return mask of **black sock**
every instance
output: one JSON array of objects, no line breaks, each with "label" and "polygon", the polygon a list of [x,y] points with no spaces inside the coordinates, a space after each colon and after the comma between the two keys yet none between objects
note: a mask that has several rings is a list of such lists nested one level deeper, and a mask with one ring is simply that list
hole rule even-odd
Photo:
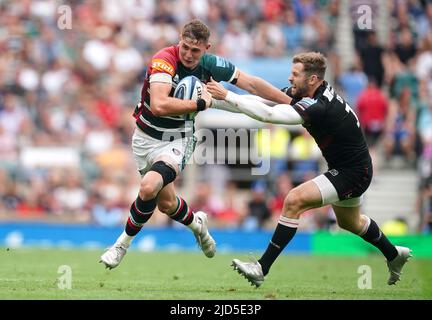
[{"label": "black sock", "polygon": [[370,243],[376,247],[381,251],[388,261],[392,261],[393,259],[397,257],[398,253],[397,249],[395,247],[382,232],[376,222],[368,217],[367,217],[370,221],[368,226],[366,225],[367,230],[363,231],[360,235],[364,240]]},{"label": "black sock", "polygon": [[184,199],[178,196],[176,196],[178,205],[177,206],[175,210],[170,214],[169,215],[170,218],[183,224],[187,226],[192,222],[194,218],[194,214]]},{"label": "black sock", "polygon": [[294,236],[297,230],[298,226],[298,219],[291,219],[281,216],[272,238],[264,254],[258,261],[261,264],[264,275],[267,275],[271,266],[277,258]]},{"label": "black sock", "polygon": [[153,213],[156,207],[156,199],[143,200],[138,196],[136,200],[132,204],[130,209],[130,213],[125,227],[125,231],[127,235],[131,236],[135,236],[141,229],[144,224],[149,220]]}]

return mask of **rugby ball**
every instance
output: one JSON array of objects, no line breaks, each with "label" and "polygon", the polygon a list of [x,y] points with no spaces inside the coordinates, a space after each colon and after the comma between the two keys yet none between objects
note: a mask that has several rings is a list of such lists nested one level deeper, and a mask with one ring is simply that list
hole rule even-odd
[{"label": "rugby ball", "polygon": [[174,91],[173,97],[184,100],[191,100],[196,101],[200,98],[202,97],[203,88],[203,84],[197,77],[193,76],[188,76],[182,79],[181,79]]}]

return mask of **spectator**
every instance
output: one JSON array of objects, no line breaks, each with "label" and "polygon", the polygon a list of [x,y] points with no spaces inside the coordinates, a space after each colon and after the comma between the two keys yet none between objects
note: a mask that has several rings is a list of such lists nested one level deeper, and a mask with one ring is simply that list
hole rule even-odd
[{"label": "spectator", "polygon": [[19,193],[19,186],[17,182],[10,178],[9,174],[7,170],[0,169],[0,181],[2,181],[0,188],[0,196],[1,194],[0,203],[0,208],[6,212],[14,212],[22,201],[21,197]]},{"label": "spectator", "polygon": [[389,113],[386,129],[386,138],[384,141],[385,155],[388,162],[394,154],[403,155],[407,161],[407,164],[413,165],[415,160],[415,151],[414,147],[415,131],[415,109],[412,104],[410,88],[406,87],[401,92],[398,101],[392,100],[390,104]]},{"label": "spectator", "polygon": [[420,217],[420,222],[419,231],[422,232],[432,234],[432,176],[424,181],[424,185],[421,190],[420,197],[420,206],[424,206],[424,213]]},{"label": "spectator", "polygon": [[89,63],[94,70],[102,72],[108,69],[110,65],[113,52],[113,47],[111,42],[112,32],[111,28],[107,26],[99,26],[95,31],[97,38],[91,39],[84,44],[83,52],[82,52],[84,60]]},{"label": "spectator", "polygon": [[133,72],[138,73],[143,67],[143,59],[139,51],[130,44],[130,37],[124,34],[120,34],[115,37],[115,46],[113,50],[113,55],[112,59],[114,70],[121,75],[121,74],[126,73],[131,73]]},{"label": "spectator", "polygon": [[45,208],[41,204],[39,195],[35,192],[31,191],[27,192],[22,201],[19,202],[15,208],[18,216],[20,217],[27,218],[44,217],[46,214]]},{"label": "spectator", "polygon": [[91,213],[94,221],[101,226],[113,227],[114,226],[122,225],[126,216],[125,212],[127,212],[119,206],[115,201],[108,199],[104,198],[100,195],[96,195],[95,203],[93,204]]},{"label": "spectator", "polygon": [[415,45],[411,31],[407,28],[403,28],[400,33],[398,44],[396,45],[395,52],[399,59],[403,64],[408,64],[409,60],[413,59],[416,55],[417,51],[416,43]]},{"label": "spectator", "polygon": [[[417,58],[416,69],[416,75],[419,80],[426,82],[427,91],[432,92],[432,30],[427,36],[422,39],[419,50],[419,54]],[[432,3],[428,6],[432,8]],[[431,10],[432,13],[432,9]]]},{"label": "spectator", "polygon": [[215,219],[217,224],[222,227],[226,227],[237,228],[241,222],[244,218],[242,213],[236,208],[236,196],[233,194],[227,194],[224,200],[224,204],[222,208],[218,212]]},{"label": "spectator", "polygon": [[16,137],[13,134],[6,132],[4,128],[0,125],[0,168],[5,168],[12,172],[17,167],[18,157],[18,145]]},{"label": "spectator", "polygon": [[254,34],[253,43],[253,51],[255,56],[279,57],[283,56],[284,52],[285,44],[285,39],[280,27],[276,24],[261,21],[258,25]]},{"label": "spectator", "polygon": [[432,2],[430,1],[426,1],[424,9],[420,11],[421,13],[416,20],[417,25],[417,29],[416,30],[420,40],[422,40],[427,37],[430,37],[431,32],[432,28]]},{"label": "spectator", "polygon": [[247,59],[252,57],[253,53],[253,40],[251,35],[247,31],[244,24],[241,20],[233,20],[228,23],[225,33],[221,39],[221,48],[222,50],[221,55],[225,56],[232,59]]},{"label": "spectator", "polygon": [[315,2],[317,1],[307,0],[294,0],[293,2],[293,6],[296,12],[296,14],[300,21],[305,22],[307,19],[316,14],[316,7]]},{"label": "spectator", "polygon": [[262,11],[264,18],[268,20],[272,20],[281,15],[285,6],[284,1],[280,0],[264,0],[262,6]]},{"label": "spectator", "polygon": [[249,228],[264,228],[265,224],[271,217],[271,213],[266,201],[266,185],[262,182],[256,182],[252,188],[252,195],[251,199],[248,203],[248,213],[246,219],[243,223],[243,226]]},{"label": "spectator", "polygon": [[384,78],[383,77],[384,73],[383,56],[384,52],[383,48],[379,45],[376,33],[374,32],[369,32],[366,39],[366,43],[364,47],[360,48],[359,53],[362,61],[363,69],[366,75],[375,79],[378,86],[380,88],[382,87]]},{"label": "spectator", "polygon": [[370,78],[367,88],[361,93],[357,101],[356,108],[360,123],[365,135],[366,140],[369,146],[374,149],[376,144],[380,140],[385,128],[388,110],[388,103],[387,99],[379,89],[374,79]]},{"label": "spectator", "polygon": [[209,214],[210,218],[217,218],[218,213],[222,208],[222,203],[218,199],[214,197],[211,186],[208,183],[202,182],[196,186],[196,192],[190,206],[193,211],[202,210]]},{"label": "spectator", "polygon": [[21,104],[17,95],[7,94],[4,98],[3,107],[0,111],[0,125],[3,129],[6,134],[10,134],[16,136],[22,135],[26,134],[30,124],[29,121],[28,114],[25,109]]},{"label": "spectator", "polygon": [[297,17],[293,9],[287,8],[284,13],[283,18],[284,25],[283,23],[282,29],[285,39],[286,48],[288,52],[293,53],[301,49],[303,42],[302,44],[303,25],[297,21]]},{"label": "spectator", "polygon": [[270,171],[268,175],[269,180],[273,180],[287,170],[288,162],[288,149],[291,136],[290,132],[286,128],[269,124],[265,128],[261,128],[255,133],[254,142],[261,159],[264,158],[270,157],[270,165],[269,169]]},{"label": "spectator", "polygon": [[289,175],[286,173],[279,176],[276,181],[275,184],[273,196],[270,199],[269,204],[269,208],[271,212],[272,219],[275,223],[279,218],[282,213],[285,198],[289,191],[293,188],[293,184]]},{"label": "spectator", "polygon": [[339,76],[338,81],[341,87],[345,94],[346,99],[350,106],[356,111],[357,104],[357,100],[360,94],[366,87],[368,83],[367,77],[362,68],[361,63],[360,57],[356,54],[353,64],[351,68]]},{"label": "spectator", "polygon": [[[411,93],[411,98],[416,105],[419,95],[419,80],[416,76],[414,72],[414,61],[411,60],[409,65],[399,64],[398,70],[392,80],[391,85],[389,89],[391,98],[396,99],[400,96],[402,90],[406,87],[408,87]],[[394,61],[395,64],[398,64],[400,62]]]},{"label": "spectator", "polygon": [[306,129],[302,128],[299,135],[293,139],[290,149],[290,153],[292,162],[292,180],[294,185],[298,185],[306,181],[305,179],[310,176],[314,176],[318,173],[319,169],[319,159],[321,159],[321,154],[317,144],[312,137],[307,131]]},{"label": "spectator", "polygon": [[65,184],[59,186],[53,190],[53,194],[56,202],[58,202],[60,206],[60,212],[57,212],[57,214],[75,217],[80,220],[82,219],[86,220],[89,218],[87,214],[89,214],[83,210],[87,202],[88,198],[86,190],[83,187],[83,182],[78,172],[69,172],[68,177],[64,176]]}]

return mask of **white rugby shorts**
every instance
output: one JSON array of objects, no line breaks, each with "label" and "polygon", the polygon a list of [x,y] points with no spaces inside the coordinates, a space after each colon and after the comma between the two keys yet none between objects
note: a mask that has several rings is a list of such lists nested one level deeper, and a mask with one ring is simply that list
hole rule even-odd
[{"label": "white rugby shorts", "polygon": [[132,139],[132,147],[134,158],[138,168],[139,172],[143,175],[147,172],[155,161],[160,156],[168,156],[173,159],[178,166],[180,172],[184,169],[185,165],[193,153],[196,144],[196,140],[195,136],[187,137],[170,141],[159,140],[151,137],[138,128],[136,126]]}]

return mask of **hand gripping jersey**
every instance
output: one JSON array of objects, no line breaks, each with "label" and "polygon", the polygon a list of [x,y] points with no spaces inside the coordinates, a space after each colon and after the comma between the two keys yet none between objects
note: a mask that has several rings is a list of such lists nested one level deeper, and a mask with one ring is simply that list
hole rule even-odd
[{"label": "hand gripping jersey", "polygon": [[137,126],[147,134],[156,139],[163,140],[163,133],[173,133],[173,136],[180,137],[184,137],[193,134],[194,129],[193,122],[194,119],[193,114],[187,114],[176,116],[154,116],[150,107],[150,83],[152,77],[164,77],[164,83],[167,78],[172,84],[171,97],[179,81],[186,76],[194,75],[204,83],[207,83],[211,77],[217,81],[225,81],[229,82],[233,81],[236,73],[236,67],[228,61],[223,58],[209,54],[204,54],[200,61],[199,65],[193,70],[186,68],[181,62],[179,58],[179,47],[176,45],[161,50],[153,56],[148,66],[144,83],[141,93],[141,100],[135,109],[134,114]]},{"label": "hand gripping jersey", "polygon": [[350,168],[366,166],[371,164],[371,160],[366,142],[360,126],[359,120],[354,112],[345,100],[340,97],[328,83],[324,82],[317,90],[312,98],[293,99],[292,105],[304,120],[303,125],[316,141],[320,149],[330,168]]}]

